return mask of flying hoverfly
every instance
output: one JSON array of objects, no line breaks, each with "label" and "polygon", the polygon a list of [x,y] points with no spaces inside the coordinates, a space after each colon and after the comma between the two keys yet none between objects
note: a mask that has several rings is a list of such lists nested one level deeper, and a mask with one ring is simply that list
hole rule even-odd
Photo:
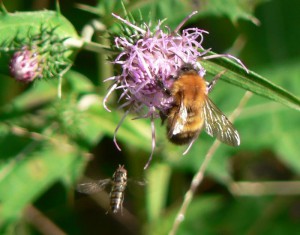
[{"label": "flying hoverfly", "polygon": [[[101,191],[105,189],[106,186],[111,185],[110,198],[110,206],[108,211],[113,212],[111,213],[116,214],[120,209],[122,214],[123,205],[125,190],[127,186],[127,171],[124,166],[125,165],[119,165],[119,166],[111,178],[83,183],[77,185],[77,191],[81,193],[90,194],[96,193]],[[139,185],[144,185],[145,183],[141,181],[133,181]]]}]

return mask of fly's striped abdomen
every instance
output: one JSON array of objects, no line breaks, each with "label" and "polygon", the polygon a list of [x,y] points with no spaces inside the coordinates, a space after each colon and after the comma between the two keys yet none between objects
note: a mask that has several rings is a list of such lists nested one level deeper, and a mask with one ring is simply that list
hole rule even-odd
[{"label": "fly's striped abdomen", "polygon": [[127,182],[127,172],[124,166],[119,166],[119,167],[114,174],[112,180],[113,180],[112,184],[113,184],[110,195],[110,211],[113,213],[117,213],[120,208],[122,212],[122,207],[124,196],[124,192],[126,188]]}]

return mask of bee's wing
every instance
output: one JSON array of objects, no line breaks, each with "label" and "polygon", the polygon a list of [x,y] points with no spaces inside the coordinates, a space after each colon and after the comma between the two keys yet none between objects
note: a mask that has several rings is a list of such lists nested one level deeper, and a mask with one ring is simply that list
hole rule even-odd
[{"label": "bee's wing", "polygon": [[98,192],[105,189],[106,186],[111,183],[111,179],[103,179],[105,180],[91,181],[86,183],[82,183],[77,185],[76,190],[81,193],[90,194]]},{"label": "bee's wing", "polygon": [[233,126],[232,124],[222,112],[216,106],[209,98],[210,97],[206,97],[205,102],[203,109],[205,131],[211,136],[215,137],[222,142],[232,146],[238,146],[240,143],[240,139],[239,135],[237,131]]},{"label": "bee's wing", "polygon": [[188,115],[187,110],[183,102],[183,93],[181,96],[180,105],[176,112],[176,113],[173,118],[171,127],[169,133],[168,132],[169,137],[173,137],[172,136],[182,132],[187,121],[187,117]]}]

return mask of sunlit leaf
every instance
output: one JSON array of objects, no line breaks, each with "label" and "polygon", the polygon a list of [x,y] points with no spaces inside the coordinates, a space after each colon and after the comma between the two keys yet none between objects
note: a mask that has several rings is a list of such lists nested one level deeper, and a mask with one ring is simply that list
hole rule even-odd
[{"label": "sunlit leaf", "polygon": [[258,24],[260,22],[254,17],[253,13],[256,6],[262,3],[266,2],[266,0],[259,0],[250,2],[250,1],[228,0],[223,1],[215,0],[206,0],[202,1],[199,1],[199,14],[203,16],[224,16],[228,17],[231,21],[235,23],[240,19],[249,20],[253,22],[254,24]]},{"label": "sunlit leaf", "polygon": [[256,73],[251,71],[248,73],[241,67],[235,63],[226,58],[215,58],[217,59],[203,60],[201,62],[207,71],[207,73],[214,76],[221,71],[227,71],[220,77],[225,81],[239,87],[250,91],[258,95],[265,97],[269,99],[283,104],[295,109],[300,110],[300,99],[284,89],[279,86],[274,84]]}]

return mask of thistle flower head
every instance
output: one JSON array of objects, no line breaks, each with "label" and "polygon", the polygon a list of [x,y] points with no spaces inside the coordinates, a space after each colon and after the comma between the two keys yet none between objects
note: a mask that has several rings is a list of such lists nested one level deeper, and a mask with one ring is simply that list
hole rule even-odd
[{"label": "thistle flower head", "polygon": [[[182,22],[176,30],[172,31],[167,27],[163,27],[161,21],[152,31],[150,25],[143,24],[139,27],[126,20],[116,15],[113,15],[123,23],[124,27],[131,27],[136,32],[129,36],[115,37],[114,44],[121,51],[112,63],[114,63],[121,66],[121,74],[107,80],[114,80],[115,85],[112,89],[122,89],[124,93],[119,97],[127,99],[122,107],[129,105],[137,113],[145,107],[149,109],[145,116],[150,116],[157,117],[157,111],[165,111],[169,108],[172,101],[172,97],[167,96],[163,90],[162,85],[167,89],[171,87],[173,81],[172,77],[176,76],[178,70],[183,64],[188,63],[195,65],[199,71],[201,76],[205,75],[205,70],[196,60],[203,55],[200,51],[203,38],[203,34],[208,32],[197,28],[191,28],[183,30],[181,34],[178,33],[179,29],[187,19]],[[195,13],[194,11],[188,18]]]},{"label": "thistle flower head", "polygon": [[[174,31],[167,27],[163,27],[161,20],[154,28],[144,23],[138,26],[114,14],[112,15],[122,22],[123,36],[117,36],[114,40],[114,45],[120,52],[113,62],[121,67],[121,74],[108,79],[115,82],[104,99],[103,103],[105,108],[110,111],[106,106],[106,102],[109,95],[115,90],[122,89],[122,93],[120,99],[126,100],[121,107],[129,107],[116,129],[114,137],[114,141],[118,149],[121,150],[116,141],[116,134],[126,115],[131,111],[139,113],[139,117],[150,117],[151,121],[152,137],[152,151],[148,161],[143,169],[147,168],[152,158],[155,147],[155,129],[153,119],[159,117],[159,112],[166,113],[171,106],[173,101],[172,97],[166,94],[165,89],[170,89],[179,68],[184,64],[188,63],[193,65],[199,72],[199,76],[204,76],[205,70],[197,61],[198,58],[203,56],[206,52],[202,53],[203,49],[202,47],[203,35],[206,31],[196,28],[184,29],[180,35],[179,30],[188,19],[198,12],[193,12],[181,22]],[[146,107],[146,114],[142,115],[140,113]]]}]

